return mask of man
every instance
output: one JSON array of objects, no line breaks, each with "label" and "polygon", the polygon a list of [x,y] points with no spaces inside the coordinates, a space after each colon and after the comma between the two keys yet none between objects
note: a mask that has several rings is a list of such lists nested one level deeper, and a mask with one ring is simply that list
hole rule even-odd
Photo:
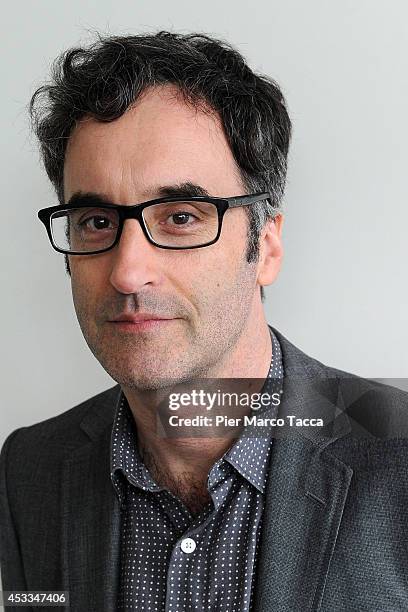
[{"label": "man", "polygon": [[[52,83],[37,90],[30,104],[47,171],[60,203],[39,212],[54,248],[64,254],[78,320],[91,351],[118,385],[61,414],[36,425],[15,430],[7,439],[1,453],[1,552],[4,590],[63,590],[69,592],[69,610],[218,610],[222,611],[401,610],[408,608],[407,486],[408,460],[403,428],[407,396],[402,392],[330,368],[301,352],[265,320],[262,288],[275,280],[282,260],[282,199],[291,126],[282,94],[275,82],[252,72],[240,55],[227,44],[205,36],[160,32],[154,35],[102,38],[89,48],[69,50],[55,66]],[[191,429],[186,421],[175,435],[171,430],[170,390],[192,389],[198,379],[203,384],[242,381],[255,393],[270,391],[278,380],[278,400],[258,412],[288,425],[280,435],[277,422],[248,437],[248,428],[224,427],[220,436],[201,422]],[[203,415],[203,407],[192,402],[178,414],[192,419]],[[238,413],[244,418],[256,413],[249,406]]]}]

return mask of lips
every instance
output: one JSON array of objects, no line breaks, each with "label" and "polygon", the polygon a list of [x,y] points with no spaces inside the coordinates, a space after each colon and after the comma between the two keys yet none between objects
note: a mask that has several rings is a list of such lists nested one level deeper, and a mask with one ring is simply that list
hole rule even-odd
[{"label": "lips", "polygon": [[140,313],[138,314],[130,315],[123,314],[111,320],[111,322],[123,322],[132,323],[136,324],[144,321],[155,320],[170,320],[170,318],[155,314],[151,313]]},{"label": "lips", "polygon": [[173,318],[164,317],[164,316],[152,313],[138,313],[136,314],[123,314],[109,321],[113,329],[125,333],[136,333],[147,332],[152,333],[162,331],[179,319],[177,317]]}]

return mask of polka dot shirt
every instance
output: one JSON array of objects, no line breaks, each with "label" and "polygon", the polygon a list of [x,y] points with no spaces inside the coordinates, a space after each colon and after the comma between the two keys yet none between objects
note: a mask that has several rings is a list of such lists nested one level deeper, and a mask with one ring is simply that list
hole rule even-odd
[{"label": "polka dot shirt", "polygon": [[[113,422],[111,445],[111,478],[121,504],[121,565],[118,610],[127,610],[171,612],[214,610],[218,612],[248,612],[251,608],[269,457],[272,443],[272,431],[263,429],[263,434],[248,434],[248,425],[233,445],[211,468],[208,478],[208,491],[212,499],[194,518],[180,499],[155,482],[141,459],[137,448],[136,425],[125,397],[122,393]],[[272,339],[272,362],[262,391],[272,393],[282,389],[283,369],[281,351],[277,338],[269,327]],[[277,408],[271,406],[255,411],[264,416],[273,416]]]}]

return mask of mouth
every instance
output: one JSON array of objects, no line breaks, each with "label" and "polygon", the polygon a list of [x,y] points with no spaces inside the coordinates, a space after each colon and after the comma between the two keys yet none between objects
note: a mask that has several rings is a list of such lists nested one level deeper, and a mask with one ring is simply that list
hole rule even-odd
[{"label": "mouth", "polygon": [[122,315],[108,322],[117,330],[134,332],[159,329],[166,327],[171,323],[178,320],[178,318],[167,318],[152,314],[146,313],[141,313],[134,315]]}]

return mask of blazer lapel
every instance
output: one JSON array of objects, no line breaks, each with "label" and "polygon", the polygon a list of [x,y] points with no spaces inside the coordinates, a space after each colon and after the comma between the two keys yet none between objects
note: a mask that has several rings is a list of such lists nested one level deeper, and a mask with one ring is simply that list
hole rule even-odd
[{"label": "blazer lapel", "polygon": [[[351,431],[351,427],[345,411],[338,379],[323,381],[323,370],[312,375],[309,369],[307,381],[304,369],[291,367],[293,363],[289,356],[285,369],[289,377],[285,378],[279,415],[324,416],[325,436],[318,427],[293,428],[273,440],[260,542],[259,559],[254,594],[254,612],[286,612],[290,610],[317,611],[320,607],[330,563],[339,530],[353,470],[330,453],[330,445]],[[279,338],[285,355],[286,340],[279,333]]]},{"label": "blazer lapel", "polygon": [[63,544],[65,587],[70,596],[70,609],[79,612],[86,610],[98,610],[98,612],[114,612],[117,608],[120,562],[120,506],[110,479],[110,442],[112,419],[106,411],[91,410],[81,425],[93,440],[73,452],[65,462],[62,489]]}]

